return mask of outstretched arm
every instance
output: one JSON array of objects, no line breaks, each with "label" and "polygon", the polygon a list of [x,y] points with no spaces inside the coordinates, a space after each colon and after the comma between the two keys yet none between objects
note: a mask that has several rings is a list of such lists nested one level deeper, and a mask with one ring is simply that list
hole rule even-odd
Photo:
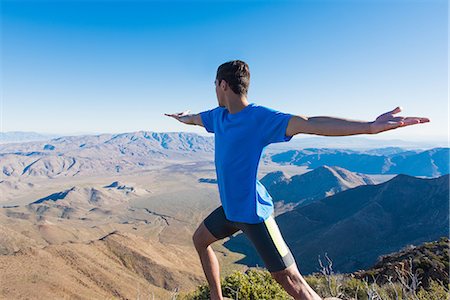
[{"label": "outstretched arm", "polygon": [[377,117],[375,121],[361,121],[338,118],[325,116],[309,117],[293,115],[289,121],[286,131],[286,136],[292,136],[301,133],[329,136],[344,136],[362,134],[375,134],[400,127],[422,123],[430,122],[429,118],[413,117],[394,117],[393,115],[401,111],[401,107],[398,107],[393,110],[385,113]]},{"label": "outstretched arm", "polygon": [[164,114],[164,115],[172,117],[183,123],[190,125],[196,125],[203,126],[202,120],[200,116],[200,114],[188,114],[189,110],[184,112],[172,114]]}]

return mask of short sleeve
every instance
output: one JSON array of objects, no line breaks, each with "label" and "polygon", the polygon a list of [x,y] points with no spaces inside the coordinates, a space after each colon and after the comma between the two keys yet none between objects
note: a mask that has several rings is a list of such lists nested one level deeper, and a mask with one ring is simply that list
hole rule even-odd
[{"label": "short sleeve", "polygon": [[213,109],[200,112],[200,115],[203,125],[207,132],[214,133],[214,119],[219,106]]},{"label": "short sleeve", "polygon": [[287,136],[286,133],[289,121],[293,114],[286,113],[269,108],[264,107],[262,115],[262,126],[261,126],[263,142],[264,146],[272,143],[285,142],[292,140],[292,136]]}]

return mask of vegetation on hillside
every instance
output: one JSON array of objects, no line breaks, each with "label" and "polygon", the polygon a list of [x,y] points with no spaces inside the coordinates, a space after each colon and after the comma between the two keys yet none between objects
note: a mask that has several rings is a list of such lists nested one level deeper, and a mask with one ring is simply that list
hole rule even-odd
[{"label": "vegetation on hillside", "polygon": [[[449,264],[449,238],[442,238],[438,241],[424,244],[418,247],[410,246],[394,254],[383,256],[375,266],[367,271],[362,271],[351,274],[334,274],[332,267],[332,261],[326,256],[326,264],[319,260],[321,269],[320,273],[305,276],[306,282],[322,297],[337,297],[344,299],[373,300],[377,299],[414,300],[450,300],[448,276]],[[233,299],[292,299],[272,277],[267,270],[258,268],[251,268],[243,273],[237,271],[222,279],[222,289],[224,296]],[[173,298],[187,300],[196,300],[209,299],[209,288],[206,284],[198,287],[195,291],[181,295],[177,295]]]},{"label": "vegetation on hillside", "polygon": [[371,268],[365,271],[355,272],[355,276],[360,279],[365,278],[372,283],[376,277],[378,283],[384,284],[389,282],[389,277],[393,281],[399,281],[401,277],[398,273],[411,273],[419,279],[423,288],[428,288],[431,284],[430,280],[436,280],[443,283],[445,286],[449,286],[449,238],[443,237],[436,242],[428,242],[418,246],[411,245],[406,247],[398,252],[380,257],[379,261]]}]

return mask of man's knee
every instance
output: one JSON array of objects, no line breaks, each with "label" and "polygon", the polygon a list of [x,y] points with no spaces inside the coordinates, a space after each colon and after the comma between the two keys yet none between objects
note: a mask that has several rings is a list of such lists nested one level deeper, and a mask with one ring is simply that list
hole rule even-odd
[{"label": "man's knee", "polygon": [[217,240],[209,231],[206,227],[203,222],[202,222],[198,228],[197,228],[192,237],[193,242],[195,247],[197,251],[205,249],[211,244],[215,241]]},{"label": "man's knee", "polygon": [[302,276],[299,271],[295,263],[284,270],[277,272],[272,272],[271,274],[278,283],[292,296],[296,299],[322,299],[308,284]]},{"label": "man's knee", "polygon": [[201,233],[199,229],[201,228],[197,228],[192,237],[192,240],[194,245],[197,250],[203,247],[204,246],[204,242],[202,240]]},{"label": "man's knee", "polygon": [[272,277],[279,283],[282,285],[289,284],[295,284],[301,281],[301,276],[297,269],[296,265],[292,263],[292,265],[283,270],[275,272],[271,272]]},{"label": "man's knee", "polygon": [[288,281],[289,275],[289,273],[286,269],[281,271],[276,272],[272,272],[271,274],[274,279],[280,284],[282,285]]}]

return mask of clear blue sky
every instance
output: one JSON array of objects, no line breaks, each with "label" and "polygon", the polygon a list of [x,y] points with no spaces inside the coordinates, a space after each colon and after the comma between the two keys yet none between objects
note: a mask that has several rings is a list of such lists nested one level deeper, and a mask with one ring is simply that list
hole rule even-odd
[{"label": "clear blue sky", "polygon": [[405,110],[398,115],[427,117],[431,119],[430,123],[402,128],[377,135],[383,138],[397,138],[417,140],[448,139],[448,1],[368,1],[230,1],[226,2],[152,1],[15,1],[1,0],[2,131],[33,131],[45,133],[111,133],[143,130],[158,131],[186,131],[206,133],[203,128],[182,124],[162,114],[187,110],[198,112],[217,106],[213,83],[217,66],[226,61],[234,59],[244,59],[250,66],[252,80],[249,93],[249,101],[285,112],[308,116],[330,116],[369,121],[399,105]]}]

